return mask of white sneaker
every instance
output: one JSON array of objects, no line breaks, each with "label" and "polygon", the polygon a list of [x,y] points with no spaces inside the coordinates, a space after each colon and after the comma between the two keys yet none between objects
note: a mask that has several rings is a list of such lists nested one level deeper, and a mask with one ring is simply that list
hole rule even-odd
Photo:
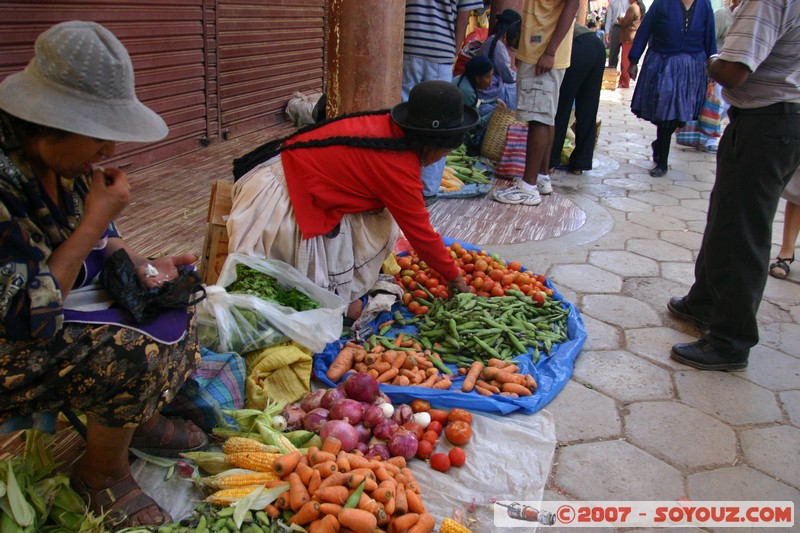
[{"label": "white sneaker", "polygon": [[541,175],[537,179],[537,185],[539,193],[544,195],[551,194],[553,191],[552,186],[551,179],[549,175],[545,177]]},{"label": "white sneaker", "polygon": [[501,203],[510,204],[535,206],[540,204],[542,200],[538,190],[531,192],[525,191],[518,185],[514,185],[508,189],[500,190],[496,189],[493,193],[493,199]]}]

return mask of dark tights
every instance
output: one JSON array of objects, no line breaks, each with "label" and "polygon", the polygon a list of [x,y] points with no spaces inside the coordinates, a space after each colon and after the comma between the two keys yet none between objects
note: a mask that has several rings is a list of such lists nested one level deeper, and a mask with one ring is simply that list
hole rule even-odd
[{"label": "dark tights", "polygon": [[653,149],[653,158],[657,167],[666,170],[668,167],[668,160],[672,134],[677,129],[677,125],[673,123],[657,123],[657,137],[652,145]]}]

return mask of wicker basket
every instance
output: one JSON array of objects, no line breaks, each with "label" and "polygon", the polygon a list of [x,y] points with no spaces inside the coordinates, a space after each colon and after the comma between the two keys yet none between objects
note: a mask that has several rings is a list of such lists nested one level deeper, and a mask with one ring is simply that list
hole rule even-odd
[{"label": "wicker basket", "polygon": [[608,67],[604,69],[603,76],[602,85],[602,89],[610,90],[614,91],[617,87],[618,81],[620,76],[620,72],[615,68]]},{"label": "wicker basket", "polygon": [[516,119],[516,112],[502,105],[497,105],[492,113],[492,116],[487,127],[481,147],[481,155],[494,161],[500,161],[505,147],[507,131],[510,125],[514,124],[527,125]]}]

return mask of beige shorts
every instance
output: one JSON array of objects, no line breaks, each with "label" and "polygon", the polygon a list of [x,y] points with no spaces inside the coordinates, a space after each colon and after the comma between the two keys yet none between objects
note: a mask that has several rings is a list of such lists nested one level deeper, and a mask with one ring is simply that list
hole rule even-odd
[{"label": "beige shorts", "polygon": [[790,181],[785,188],[782,195],[783,198],[797,205],[800,205],[800,167],[794,174]]},{"label": "beige shorts", "polygon": [[553,126],[557,110],[560,87],[565,75],[565,69],[554,69],[538,76],[535,73],[535,64],[520,62],[517,77],[517,107],[516,116],[518,120],[525,122],[534,121]]}]

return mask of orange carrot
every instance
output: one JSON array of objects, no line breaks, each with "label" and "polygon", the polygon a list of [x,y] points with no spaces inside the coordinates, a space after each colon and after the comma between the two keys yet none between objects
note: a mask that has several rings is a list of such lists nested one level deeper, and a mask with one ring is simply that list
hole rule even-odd
[{"label": "orange carrot", "polygon": [[273,464],[273,471],[281,477],[285,476],[294,471],[298,464],[302,455],[300,451],[294,451],[277,458]]},{"label": "orange carrot", "polygon": [[395,493],[395,512],[401,515],[403,515],[408,512],[408,504],[405,491],[405,487],[399,484]]},{"label": "orange carrot", "polygon": [[419,518],[419,514],[415,513],[405,513],[398,516],[392,520],[391,526],[392,530],[402,533],[409,529],[418,522]]},{"label": "orange carrot", "polygon": [[378,485],[378,487],[373,491],[370,494],[375,500],[386,505],[386,502],[393,498],[395,490],[395,485],[393,481],[387,480]]},{"label": "orange carrot", "polygon": [[525,374],[524,376],[526,381],[525,385],[531,390],[534,391],[538,388],[538,384],[533,376],[529,374]]},{"label": "orange carrot", "polygon": [[483,380],[479,380],[476,382],[476,386],[480,386],[494,393],[499,393],[500,389],[497,387]]},{"label": "orange carrot", "polygon": [[342,378],[345,373],[351,369],[354,363],[355,352],[354,348],[347,347],[343,348],[332,362],[326,374],[329,380],[333,382],[337,382]]},{"label": "orange carrot", "polygon": [[392,367],[401,369],[407,358],[407,355],[405,351],[397,352],[391,362]]},{"label": "orange carrot", "polygon": [[339,471],[335,461],[329,460],[313,466],[314,469],[319,471],[323,479],[324,479]]},{"label": "orange carrot", "polygon": [[387,383],[393,379],[398,375],[399,371],[397,368],[392,367],[387,370],[378,376],[377,379],[378,383]]},{"label": "orange carrot", "polygon": [[424,512],[419,514],[419,519],[416,524],[409,529],[407,533],[428,533],[432,532],[435,526],[435,518],[430,513]]},{"label": "orange carrot", "polygon": [[340,525],[337,518],[334,515],[328,514],[319,519],[311,523],[308,529],[310,533],[338,533],[340,530]]},{"label": "orange carrot", "polygon": [[500,368],[504,368],[515,364],[509,361],[495,358],[490,358],[488,362],[487,366]]},{"label": "orange carrot", "polygon": [[340,472],[350,472],[351,468],[349,461],[347,452],[340,451],[337,455],[336,463],[337,467]]},{"label": "orange carrot", "polygon": [[[384,462],[402,469],[407,467],[407,463],[405,458],[401,456],[394,456]],[[384,469],[386,466],[384,464]]]},{"label": "orange carrot", "polygon": [[409,386],[411,385],[411,381],[407,376],[401,375],[399,376],[398,376],[392,380],[391,384],[397,386]]},{"label": "orange carrot", "polygon": [[362,492],[361,496],[357,505],[357,508],[367,511],[374,515],[378,518],[380,513],[384,512],[383,506],[378,502],[372,498],[368,495]]},{"label": "orange carrot", "polygon": [[[310,500],[309,492],[307,488],[303,483],[299,475],[295,471],[288,476],[290,488],[290,506],[292,510],[296,512]],[[316,518],[316,516],[307,521],[309,522]]]},{"label": "orange carrot", "polygon": [[322,478],[320,471],[312,469],[313,473],[307,486],[308,486],[309,493],[313,495],[319,488],[321,486]]},{"label": "orange carrot", "polygon": [[317,519],[321,514],[319,502],[308,500],[288,521],[289,524],[305,525]]},{"label": "orange carrot", "polygon": [[[322,451],[336,456],[341,449],[342,444],[340,440],[334,437],[329,436],[323,443]],[[335,460],[335,457],[331,458]]]},{"label": "orange carrot", "polygon": [[[384,511],[388,518],[395,513],[396,507],[396,498],[391,498],[384,503]],[[383,522],[380,520],[379,518],[379,522]]]},{"label": "orange carrot", "polygon": [[377,525],[377,520],[374,515],[364,510],[352,508],[344,508],[338,515],[339,523],[343,526],[351,529],[356,533],[373,533]]},{"label": "orange carrot", "polygon": [[281,509],[272,504],[268,504],[265,508],[264,510],[269,517],[272,518],[276,518],[280,516],[281,516]]},{"label": "orange carrot", "polygon": [[319,464],[329,461],[335,461],[337,456],[333,453],[328,452],[321,450],[309,454],[310,465],[313,467]]},{"label": "orange carrot", "polygon": [[401,346],[402,343],[404,339],[404,335],[403,333],[399,333],[393,343],[396,346]]},{"label": "orange carrot", "polygon": [[475,385],[474,390],[477,392],[481,395],[486,396],[491,396],[495,394],[490,390],[484,387],[479,385]]},{"label": "orange carrot", "polygon": [[369,368],[367,364],[363,362],[359,362],[354,364],[353,368],[356,372],[361,373],[367,373]]},{"label": "orange carrot", "polygon": [[392,479],[392,477],[383,466],[379,466],[381,467],[376,468],[374,472],[376,480],[380,482],[384,481],[388,479]]},{"label": "orange carrot", "polygon": [[351,453],[347,456],[351,469],[363,468],[367,468],[372,469],[372,461],[356,454]]},{"label": "orange carrot", "polygon": [[330,486],[344,486],[348,484],[348,482],[352,476],[350,473],[342,472],[336,472],[321,481],[320,485],[316,489],[324,488]]},{"label": "orange carrot", "polygon": [[294,471],[298,473],[306,486],[308,486],[312,475],[314,471],[311,467],[306,464],[299,462]]},{"label": "orange carrot", "polygon": [[372,365],[372,369],[376,370],[379,374],[379,375],[394,367],[388,362],[384,361],[379,361]]},{"label": "orange carrot", "polygon": [[474,388],[479,377],[484,367],[483,363],[480,361],[474,361],[470,366],[470,368],[462,384],[462,392],[471,392]]},{"label": "orange carrot", "polygon": [[419,495],[413,490],[407,487],[406,487],[405,491],[408,504],[408,508],[410,512],[421,513],[425,513],[426,509]]},{"label": "orange carrot", "polygon": [[314,499],[322,503],[334,503],[343,506],[349,496],[349,490],[343,486],[330,486],[319,489],[314,493]]},{"label": "orange carrot", "polygon": [[332,503],[320,503],[320,511],[324,514],[329,514],[336,515],[340,512],[343,507],[344,506]]},{"label": "orange carrot", "polygon": [[447,390],[451,388],[452,384],[451,380],[448,378],[438,379],[432,386],[433,389],[442,390]]},{"label": "orange carrot", "polygon": [[502,387],[502,392],[509,392],[518,394],[520,396],[531,396],[532,394],[528,388],[523,385],[514,383],[504,383]]},{"label": "orange carrot", "polygon": [[290,489],[280,494],[275,501],[275,506],[282,510],[290,509]]}]

